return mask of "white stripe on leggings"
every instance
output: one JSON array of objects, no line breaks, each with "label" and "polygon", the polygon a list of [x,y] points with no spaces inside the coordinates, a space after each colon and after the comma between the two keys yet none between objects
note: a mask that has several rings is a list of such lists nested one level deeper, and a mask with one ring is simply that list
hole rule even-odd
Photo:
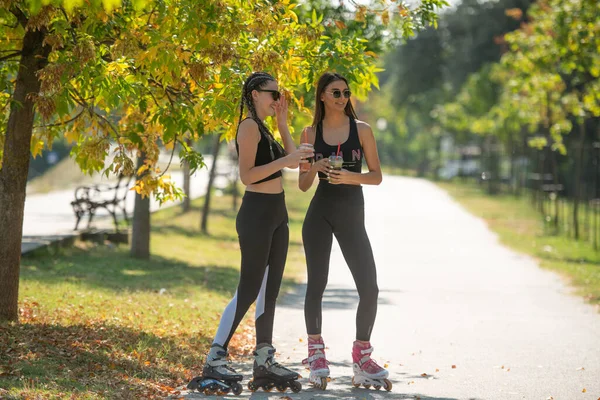
[{"label": "white stripe on leggings", "polygon": [[224,311],[222,315],[220,323],[215,337],[213,343],[218,344],[222,346],[228,338],[232,328],[236,312],[237,306],[237,289],[233,298],[227,306]]},{"label": "white stripe on leggings", "polygon": [[267,266],[263,279],[260,291],[258,295],[256,303],[255,320],[257,320],[263,313],[264,315],[265,303],[266,290],[267,282],[268,278],[269,266]]}]

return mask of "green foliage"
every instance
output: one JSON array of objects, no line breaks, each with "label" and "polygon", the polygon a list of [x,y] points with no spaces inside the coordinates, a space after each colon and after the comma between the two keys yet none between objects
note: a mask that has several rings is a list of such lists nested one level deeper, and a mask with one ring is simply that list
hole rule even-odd
[{"label": "green foliage", "polygon": [[[5,61],[0,63],[0,86],[7,89],[0,98],[2,139],[14,87],[18,56],[25,32],[39,28],[44,34],[44,45],[51,47],[48,65],[39,72],[42,85],[40,92],[32,95],[36,105],[36,120],[31,149],[35,157],[57,137],[63,136],[74,145],[72,154],[83,171],[91,173],[102,171],[107,174],[134,173],[134,158],[140,151],[146,155],[147,172],[137,181],[136,190],[144,195],[157,192],[166,199],[178,196],[179,192],[156,167],[160,144],[170,147],[189,139],[197,140],[205,133],[219,132],[231,139],[238,116],[238,108],[243,80],[253,71],[264,70],[274,75],[296,110],[307,115],[304,95],[323,71],[334,70],[347,76],[358,96],[363,98],[373,87],[378,87],[375,62],[379,46],[369,47],[371,42],[362,36],[372,31],[377,43],[383,43],[383,31],[395,32],[400,23],[403,28],[397,35],[405,35],[435,21],[434,9],[445,5],[445,0],[423,0],[419,6],[410,9],[393,2],[384,6],[382,1],[369,7],[361,6],[342,22],[342,10],[316,1],[302,8],[289,0],[214,0],[199,2],[192,0],[128,1],[108,0],[85,2],[78,0],[27,1],[23,0],[3,0],[0,15],[0,52]],[[203,165],[201,156],[190,146],[184,146],[182,156],[197,168]]]}]

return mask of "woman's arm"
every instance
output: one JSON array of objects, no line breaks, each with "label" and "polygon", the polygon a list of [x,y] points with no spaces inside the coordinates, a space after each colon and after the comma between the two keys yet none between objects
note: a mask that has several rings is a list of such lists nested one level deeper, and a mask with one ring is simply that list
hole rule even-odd
[{"label": "woman's arm", "polygon": [[[320,160],[313,163],[308,171],[304,171],[300,170],[299,175],[298,185],[301,190],[305,192],[311,187],[318,172],[322,172],[329,175],[329,160],[325,158]],[[306,127],[303,131],[302,135],[303,139],[306,135],[306,141],[314,145],[315,139],[315,130],[311,127]]]},{"label": "woman's arm", "polygon": [[278,129],[284,145],[284,148],[287,154],[293,153],[296,149],[294,141],[290,133],[287,121],[288,108],[287,101],[284,95],[282,93],[278,106],[276,107],[277,121]]},{"label": "woman's arm", "polygon": [[380,161],[378,155],[376,142],[371,127],[366,123],[361,121],[357,121],[359,137],[369,171],[368,173],[357,173],[348,171],[344,169],[338,171],[330,170],[330,182],[334,184],[351,184],[358,185],[362,184],[375,185],[379,185],[382,181],[382,175]]},{"label": "woman's arm", "polygon": [[239,149],[239,168],[240,178],[242,182],[246,186],[259,181],[286,167],[288,162],[285,157],[273,161],[265,165],[255,166],[255,162],[258,145],[260,138],[260,134],[258,125],[253,119],[245,119],[240,125],[238,129],[237,141]]}]

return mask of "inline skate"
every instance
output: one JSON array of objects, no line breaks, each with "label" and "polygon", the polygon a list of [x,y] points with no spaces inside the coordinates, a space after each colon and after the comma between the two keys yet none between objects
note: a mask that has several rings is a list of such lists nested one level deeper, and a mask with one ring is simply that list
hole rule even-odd
[{"label": "inline skate", "polygon": [[352,379],[352,384],[357,388],[362,385],[364,388],[369,389],[372,385],[376,390],[380,390],[383,387],[386,391],[390,391],[392,388],[392,384],[390,380],[388,380],[389,372],[384,368],[378,365],[370,356],[373,352],[373,348],[369,342],[362,343],[364,342],[355,341],[353,347],[352,353],[353,363],[353,369],[354,375]]},{"label": "inline skate", "polygon": [[280,392],[285,392],[288,387],[295,393],[298,393],[302,387],[301,383],[297,381],[300,376],[296,373],[282,366],[274,360],[275,349],[269,343],[263,343],[259,345],[254,353],[255,359],[254,364],[253,377],[248,383],[248,389],[253,392],[257,391],[261,387],[265,392],[269,392],[275,388]]},{"label": "inline skate", "polygon": [[310,370],[309,381],[314,387],[322,390],[326,389],[330,374],[330,371],[328,366],[329,362],[326,360],[325,353],[325,346],[322,337],[318,339],[308,338],[308,357],[301,362],[305,365],[307,364]]},{"label": "inline skate", "polygon": [[225,395],[232,391],[235,396],[241,394],[242,390],[242,386],[240,382],[244,377],[240,374],[236,373],[236,371],[228,365],[227,357],[228,353],[221,345],[213,344],[207,356],[207,359],[203,369],[202,375],[194,378],[188,383],[187,388],[190,390],[196,390],[207,395]]}]

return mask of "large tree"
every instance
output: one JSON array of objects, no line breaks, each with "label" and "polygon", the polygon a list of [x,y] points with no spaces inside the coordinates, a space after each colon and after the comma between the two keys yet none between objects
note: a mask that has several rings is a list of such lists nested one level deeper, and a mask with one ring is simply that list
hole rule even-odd
[{"label": "large tree", "polygon": [[[242,81],[251,71],[266,70],[276,76],[291,102],[305,112],[302,94],[320,72],[333,68],[347,75],[359,91],[367,91],[376,80],[373,63],[375,54],[366,52],[366,43],[357,35],[349,34],[341,27],[325,36],[321,15],[314,11],[309,18],[299,21],[290,0],[213,0],[99,1],[55,0],[48,2],[21,0],[0,0],[0,86],[4,89],[0,98],[0,224],[0,319],[17,320],[18,281],[26,180],[30,153],[37,154],[57,137],[64,136],[74,144],[72,155],[83,170],[90,173],[101,172],[107,175],[137,173],[136,192],[145,195],[154,194],[162,201],[179,196],[181,192],[156,165],[160,144],[172,148],[180,142],[180,158],[190,163],[192,171],[203,165],[202,158],[184,139],[197,139],[206,132],[224,131],[227,136],[239,117],[238,103]],[[443,0],[422,0],[422,6],[405,12],[406,25],[415,26],[435,19],[434,8]],[[145,153],[142,167],[135,171],[134,157]]]}]

